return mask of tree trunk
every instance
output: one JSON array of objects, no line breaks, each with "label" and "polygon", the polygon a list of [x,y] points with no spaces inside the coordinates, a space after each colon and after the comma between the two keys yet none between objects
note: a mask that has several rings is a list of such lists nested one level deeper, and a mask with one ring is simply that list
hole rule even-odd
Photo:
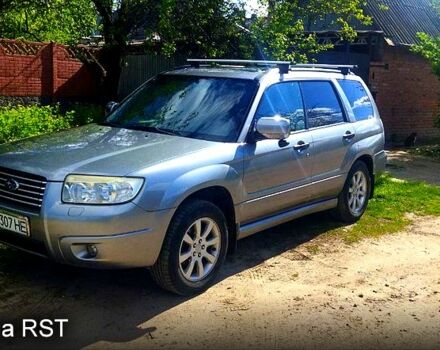
[{"label": "tree trunk", "polygon": [[108,103],[108,101],[113,101],[117,100],[118,96],[118,88],[119,80],[121,72],[121,62],[124,50],[124,48],[118,45],[105,45],[101,51],[100,56],[100,62],[106,70],[106,75],[103,82],[103,91],[104,97]]},{"label": "tree trunk", "polygon": [[111,6],[107,2],[100,0],[93,0],[96,8],[102,19],[103,29],[103,35],[105,44],[101,51],[99,60],[106,71],[106,75],[103,81],[103,96],[106,101],[117,100],[118,94],[118,87],[121,70],[121,62],[123,54],[125,50],[125,41],[122,35],[115,37],[115,33],[120,32],[119,23],[115,20]]}]

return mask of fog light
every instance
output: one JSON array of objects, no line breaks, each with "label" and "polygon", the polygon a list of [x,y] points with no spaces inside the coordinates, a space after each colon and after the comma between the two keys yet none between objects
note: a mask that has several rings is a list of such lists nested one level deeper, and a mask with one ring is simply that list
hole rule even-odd
[{"label": "fog light", "polygon": [[87,247],[88,258],[92,258],[96,257],[98,253],[98,249],[97,249],[96,245],[92,244],[88,244]]}]

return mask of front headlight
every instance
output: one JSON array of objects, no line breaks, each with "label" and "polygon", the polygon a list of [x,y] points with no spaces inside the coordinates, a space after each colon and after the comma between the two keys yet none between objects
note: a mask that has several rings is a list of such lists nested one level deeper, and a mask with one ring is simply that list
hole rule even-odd
[{"label": "front headlight", "polygon": [[145,180],[141,178],[119,177],[93,176],[81,175],[69,175],[65,180],[63,187],[62,197],[62,201],[67,203],[86,204],[114,204],[123,203],[132,200],[139,192]]}]

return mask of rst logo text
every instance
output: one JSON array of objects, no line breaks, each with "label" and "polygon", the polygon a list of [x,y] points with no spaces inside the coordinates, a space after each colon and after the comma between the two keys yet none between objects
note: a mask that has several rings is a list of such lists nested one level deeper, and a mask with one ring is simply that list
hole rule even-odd
[{"label": "rst logo text", "polygon": [[16,337],[29,338],[48,338],[57,337],[62,338],[64,335],[64,331],[65,327],[68,322],[68,319],[53,319],[55,320],[47,319],[38,320],[30,319],[23,319],[20,328],[11,323],[4,323],[1,327],[1,336],[4,338],[12,338]]}]

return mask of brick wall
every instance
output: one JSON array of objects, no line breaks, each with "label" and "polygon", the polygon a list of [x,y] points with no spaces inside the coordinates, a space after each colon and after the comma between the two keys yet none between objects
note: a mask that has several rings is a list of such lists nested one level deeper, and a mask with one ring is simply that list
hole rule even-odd
[{"label": "brick wall", "polygon": [[376,100],[385,128],[388,140],[397,142],[402,141],[413,132],[417,133],[419,142],[427,141],[431,139],[440,138],[440,130],[433,127],[434,119],[439,114],[440,81],[433,73],[428,62],[419,56],[412,53],[405,47],[396,47],[386,46],[384,50],[383,62],[372,62],[370,70],[370,88],[376,96]]},{"label": "brick wall", "polygon": [[79,52],[77,49],[52,43],[39,43],[0,39],[0,96],[21,100],[25,97],[31,100],[37,98],[53,101],[65,99],[83,100],[88,99],[95,99],[99,93],[99,75],[94,71],[92,66],[76,58]]}]

